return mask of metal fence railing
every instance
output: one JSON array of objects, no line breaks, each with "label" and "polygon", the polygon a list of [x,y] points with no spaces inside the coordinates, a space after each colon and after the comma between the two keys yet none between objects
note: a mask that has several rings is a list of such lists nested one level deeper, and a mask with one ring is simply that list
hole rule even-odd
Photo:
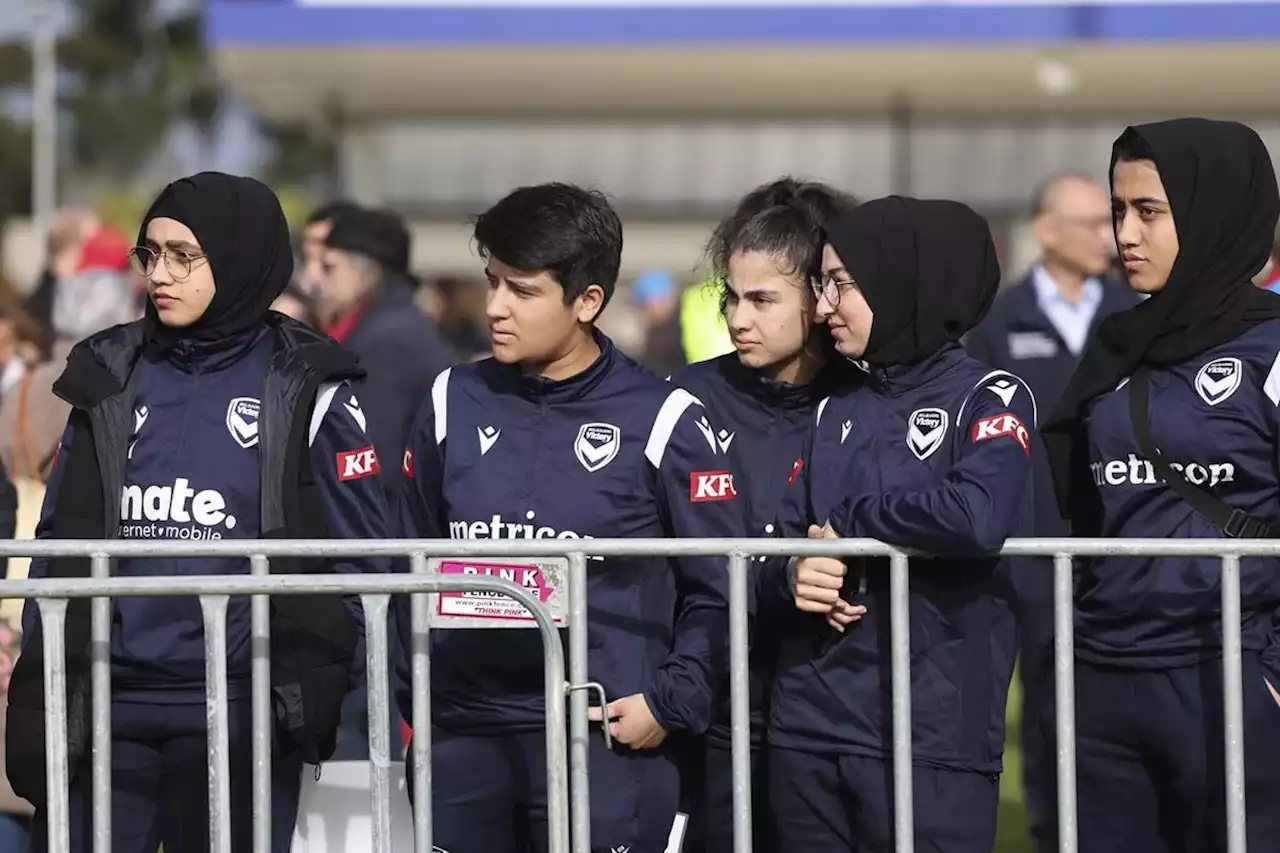
[{"label": "metal fence railing", "polygon": [[[909,614],[909,553],[871,540],[692,539],[590,540],[513,540],[2,541],[0,556],[90,557],[92,569],[89,579],[0,580],[0,598],[35,598],[41,613],[47,701],[48,825],[51,851],[69,850],[69,781],[66,728],[64,632],[68,599],[91,597],[93,853],[110,852],[110,599],[125,596],[199,595],[205,625],[207,689],[210,722],[209,779],[211,851],[231,853],[226,650],[226,614],[230,596],[252,595],[253,853],[271,853],[271,745],[269,596],[300,594],[360,595],[366,613],[373,851],[391,853],[389,754],[388,614],[391,595],[411,595],[414,787],[414,851],[431,853],[430,718],[429,597],[434,593],[477,591],[506,594],[533,614],[544,651],[549,853],[590,853],[588,744],[586,548],[592,556],[727,556],[729,573],[729,644],[735,853],[752,853],[748,670],[748,583],[752,556],[884,556],[890,559],[892,722],[896,851],[913,852]],[[1245,823],[1240,602],[1240,557],[1280,557],[1280,541],[1257,540],[1011,539],[1002,551],[1007,556],[1054,557],[1055,656],[1060,851],[1077,851],[1072,591],[1072,557],[1102,556],[1192,556],[1221,558],[1228,853],[1245,852]],[[569,672],[565,678],[563,650],[554,620],[537,595],[508,580],[482,575],[430,574],[428,556],[481,560],[568,558]],[[113,558],[248,556],[253,570],[248,576],[109,577]],[[409,575],[269,575],[269,559],[302,555],[314,557],[409,557]]]}]

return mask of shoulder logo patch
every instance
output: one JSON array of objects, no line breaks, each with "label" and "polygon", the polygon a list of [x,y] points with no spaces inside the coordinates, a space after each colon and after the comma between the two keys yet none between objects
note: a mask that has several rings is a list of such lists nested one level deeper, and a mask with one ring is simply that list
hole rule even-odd
[{"label": "shoulder logo patch", "polygon": [[1014,382],[1007,378],[999,378],[985,388],[1000,398],[1005,406],[1009,406],[1019,387],[1018,383]]},{"label": "shoulder logo patch", "polygon": [[248,449],[257,445],[259,438],[259,427],[260,399],[248,397],[236,397],[229,402],[226,417],[226,425],[231,436],[242,448]]},{"label": "shoulder logo patch", "polygon": [[1229,398],[1240,387],[1243,371],[1242,364],[1239,358],[1231,357],[1216,359],[1205,364],[1196,375],[1194,383],[1196,392],[1210,406],[1215,406]]},{"label": "shoulder logo patch", "polygon": [[616,425],[600,422],[591,422],[581,426],[574,444],[575,456],[587,471],[593,473],[608,465],[617,455],[620,449],[620,429]]},{"label": "shoulder logo patch", "polygon": [[949,415],[945,410],[937,408],[923,408],[913,411],[909,417],[906,443],[918,460],[923,461],[935,453],[941,446],[947,434]]}]

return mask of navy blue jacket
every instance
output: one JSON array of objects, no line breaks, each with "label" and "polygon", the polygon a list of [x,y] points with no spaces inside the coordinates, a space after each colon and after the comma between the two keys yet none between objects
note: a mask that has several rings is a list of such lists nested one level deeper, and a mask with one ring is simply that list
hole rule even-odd
[{"label": "navy blue jacket", "polygon": [[[1231,342],[1212,348],[1190,362],[1150,372],[1150,429],[1153,442],[1173,468],[1229,504],[1265,521],[1280,518],[1280,478],[1277,473],[1280,429],[1280,320],[1260,324]],[[1083,561],[1076,592],[1076,653],[1081,659],[1117,666],[1167,669],[1221,656],[1220,560],[1213,558],[1151,558],[1107,557]],[[1091,402],[1086,422],[1093,479],[1101,499],[1103,537],[1223,538],[1223,532],[1164,485],[1139,449],[1130,423],[1128,384]],[[1241,560],[1243,646],[1261,652],[1268,672],[1280,677],[1280,647],[1276,646],[1280,612],[1280,575],[1274,558]]]},{"label": "navy blue jacket", "polygon": [[[1028,276],[999,296],[983,322],[966,336],[965,347],[973,358],[995,369],[1010,371],[1023,379],[1034,392],[1042,414],[1047,415],[1054,407],[1079,363],[1079,357],[1071,352],[1051,321],[1039,307],[1034,286]],[[1058,509],[1045,456],[1038,443],[1033,457],[1035,486],[1035,522],[1030,534],[1038,536],[1053,537],[1070,535],[1070,528]],[[1141,298],[1124,283],[1104,279],[1102,299],[1090,325],[1090,340],[1103,318],[1137,305]]]},{"label": "navy blue jacket", "polygon": [[[261,534],[258,416],[266,376],[276,345],[275,331],[265,327],[216,344],[180,343],[167,358],[142,357],[130,378],[136,392],[117,537],[123,539],[255,539]],[[115,600],[111,648],[113,693],[118,697],[142,692],[150,702],[204,702],[205,687],[204,627],[196,597],[142,597]],[[365,415],[349,386],[322,386],[311,420],[311,464],[325,504],[327,527],[333,538],[385,538],[388,510],[376,474],[379,466],[365,431]],[[111,567],[114,576],[247,575],[248,558],[120,559]],[[228,687],[231,696],[248,696],[250,671],[250,601],[233,597],[227,610]],[[48,485],[37,536],[48,535],[64,469],[56,464]],[[387,571],[385,558],[342,561],[335,567],[345,571]],[[34,606],[29,601],[24,613],[24,635],[33,637]],[[68,427],[57,455],[60,460],[69,452],[72,430]],[[29,574],[37,578],[45,575],[45,560],[34,559]],[[364,623],[357,597],[347,603],[359,626]]]},{"label": "navy blue jacket", "polygon": [[[345,347],[357,355],[367,374],[361,392],[373,442],[381,458],[398,461],[406,445],[409,428],[419,405],[428,392],[433,378],[458,360],[434,324],[415,304],[406,283],[389,278],[342,342]],[[397,478],[399,467],[389,467],[384,473],[384,479]]]},{"label": "navy blue jacket", "polygon": [[[1003,748],[1005,701],[1016,647],[1007,574],[989,554],[1018,531],[1028,494],[1036,412],[1034,398],[1017,376],[988,370],[953,343],[918,365],[873,371],[865,384],[836,394],[818,406],[810,451],[802,473],[804,505],[787,524],[793,535],[804,536],[808,524],[828,521],[842,538],[871,538],[941,556],[911,560],[910,617],[913,757],[918,764],[996,773]],[[802,750],[883,757],[891,754],[889,582],[886,560],[851,561],[843,598],[867,605],[867,613],[841,636],[815,616],[809,637],[786,639],[780,657],[768,732],[771,746]]]},{"label": "navy blue jacket", "polygon": [[[572,378],[552,382],[491,360],[458,366],[439,375],[415,422],[404,462],[412,477],[400,510],[406,537],[496,538],[728,537],[745,535],[744,503],[733,489],[733,473],[702,407],[688,392],[671,386],[619,352],[606,337],[598,336],[603,352],[593,365]],[[711,722],[727,655],[727,558],[595,558],[588,564],[589,676],[603,684],[611,700],[642,692],[657,721],[666,729],[704,732]],[[517,629],[432,630],[432,710],[435,724],[452,731],[478,734],[538,729],[544,725],[542,659],[538,641]],[[398,603],[397,698],[405,718],[412,716],[408,657],[410,627],[406,601]]]},{"label": "navy blue jacket", "polygon": [[[861,381],[861,372],[837,355],[805,386],[770,380],[757,371],[743,365],[735,352],[684,367],[669,377],[671,382],[692,392],[702,403],[718,428],[717,442],[720,449],[737,453],[737,488],[749,505],[749,535],[770,538],[784,536],[780,528],[783,501],[798,481],[817,403],[841,386]],[[765,712],[779,636],[788,624],[798,621],[795,608],[782,606],[763,612],[753,609],[751,702],[753,742],[763,737]],[[729,744],[730,725],[727,691],[716,722],[707,737],[723,745]],[[761,559],[755,567],[758,582],[768,575],[768,565]],[[765,602],[779,603],[777,596],[765,596]]]}]

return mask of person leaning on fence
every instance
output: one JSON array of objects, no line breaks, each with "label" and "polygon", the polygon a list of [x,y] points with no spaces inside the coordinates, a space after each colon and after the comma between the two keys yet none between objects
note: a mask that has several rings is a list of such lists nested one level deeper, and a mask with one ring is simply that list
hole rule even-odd
[{"label": "person leaning on fence", "polygon": [[[1021,529],[1028,500],[1036,401],[1019,378],[972,360],[956,341],[984,316],[997,291],[1000,274],[989,228],[984,220],[961,203],[892,197],[869,202],[827,224],[818,314],[825,318],[839,352],[867,367],[866,382],[836,392],[818,405],[811,442],[787,511],[794,536],[868,538],[934,555],[913,559],[910,568],[910,672],[916,849],[985,853],[994,845],[1006,699],[1016,646],[1007,573],[992,554]],[[768,731],[772,801],[783,853],[809,851],[890,851],[894,849],[891,702],[890,582],[886,559],[805,558],[790,564],[786,589],[811,622],[806,636],[786,636],[781,646]]]},{"label": "person leaning on fence", "polygon": [[[752,190],[717,228],[706,248],[712,271],[720,282],[724,311],[736,352],[679,369],[669,379],[701,400],[719,429],[716,441],[735,448],[745,464],[736,488],[749,500],[751,535],[772,538],[782,535],[777,525],[780,505],[799,474],[797,468],[818,402],[838,387],[858,381],[858,370],[834,352],[828,330],[815,320],[816,301],[811,283],[818,278],[823,244],[820,228],[826,220],[855,206],[853,198],[823,184],[785,178]],[[683,853],[732,853],[733,813],[728,692],[705,740],[694,743],[681,790],[690,818]],[[751,654],[753,838],[758,849],[773,850],[772,818],[761,753],[774,653],[780,632],[795,619],[794,607],[776,607],[755,613]]]},{"label": "person leaning on fence", "polygon": [[[518,188],[479,217],[474,228],[489,284],[487,307],[494,357],[441,372],[415,421],[403,463],[410,483],[401,507],[402,536],[416,538],[585,540],[592,538],[734,537],[745,535],[745,502],[735,489],[732,457],[690,392],[673,387],[618,351],[594,325],[616,287],[622,244],[622,223],[603,195],[563,183]],[[589,741],[592,851],[662,852],[678,821],[679,782],[670,733],[704,734],[716,711],[718,688],[727,675],[727,557],[647,557],[588,559],[587,580],[589,679],[603,684],[609,708],[591,707],[594,721],[605,715],[614,740],[611,752],[598,730]],[[537,640],[518,630],[432,629],[432,732],[414,731],[414,738],[431,737],[435,845],[452,853],[517,853],[545,849],[547,810],[542,654]],[[410,622],[404,600],[397,603],[397,702],[406,719],[413,719],[409,674]]]},{"label": "person leaning on fence", "polygon": [[[1275,538],[1280,511],[1277,453],[1280,429],[1280,297],[1255,287],[1250,279],[1266,263],[1280,211],[1280,195],[1268,150],[1253,129],[1233,122],[1180,119],[1125,129],[1112,150],[1111,185],[1115,239],[1132,288],[1151,298],[1105,320],[1044,431],[1058,496],[1076,535],[1124,538]],[[1095,557],[1078,561],[1075,607],[1076,715],[1080,849],[1090,851],[1198,851],[1226,849],[1220,558],[1190,557]],[[1280,832],[1280,640],[1280,578],[1274,558],[1241,559],[1244,751],[1248,849],[1276,850]]]},{"label": "person leaning on fence", "polygon": [[[54,389],[73,406],[48,488],[37,537],[56,539],[129,539],[384,538],[387,512],[362,411],[351,387],[362,375],[353,357],[327,338],[268,309],[289,281],[292,266],[287,225],[274,192],[256,180],[206,172],[169,184],[145,215],[132,258],[149,282],[145,319],[98,333],[75,347]],[[201,609],[195,597],[151,597],[114,600],[111,636],[111,746],[112,850],[121,853],[204,851],[209,846],[204,643]],[[276,717],[272,800],[273,850],[287,852],[297,813],[302,762],[318,763],[331,754],[342,700],[361,673],[356,650],[364,631],[362,611],[355,598],[280,596],[271,603],[271,677]],[[21,655],[10,686],[6,760],[13,789],[37,805],[37,849],[46,850],[45,709],[41,631],[35,604],[28,601]],[[91,835],[89,601],[75,598],[69,606],[66,628],[71,851],[88,851]],[[249,850],[252,821],[249,599],[232,598],[227,618],[232,850]],[[129,558],[114,562],[113,575],[185,576],[248,573],[248,558]],[[273,573],[385,570],[385,560],[319,562],[276,558]],[[90,572],[84,559],[34,559],[31,577],[76,578]]]}]

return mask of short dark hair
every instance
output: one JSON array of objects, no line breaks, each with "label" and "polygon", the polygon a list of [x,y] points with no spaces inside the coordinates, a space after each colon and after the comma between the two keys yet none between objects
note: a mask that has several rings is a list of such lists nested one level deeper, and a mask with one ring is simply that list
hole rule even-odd
[{"label": "short dark hair", "polygon": [[769,254],[784,274],[810,279],[820,274],[821,256],[824,242],[823,227],[832,218],[856,207],[858,203],[854,197],[822,183],[785,177],[756,188],[742,198],[736,209],[717,226],[705,249],[713,282],[723,290],[730,258],[740,252],[757,251]]},{"label": "short dark hair", "polygon": [[481,255],[486,261],[492,258],[517,269],[549,272],[563,288],[565,304],[569,304],[594,283],[604,289],[604,306],[612,298],[620,270],[623,236],[620,218],[603,193],[566,183],[548,183],[517,188],[474,220],[474,238]]},{"label": "short dark hair", "polygon": [[345,215],[361,210],[360,206],[352,202],[344,200],[334,200],[324,203],[313,209],[306,219],[305,226],[309,226],[321,222],[333,220]]},{"label": "short dark hair", "polygon": [[1115,143],[1113,147],[1114,161],[1122,161],[1155,160],[1155,154],[1150,145],[1134,128],[1130,127],[1125,130]]}]

